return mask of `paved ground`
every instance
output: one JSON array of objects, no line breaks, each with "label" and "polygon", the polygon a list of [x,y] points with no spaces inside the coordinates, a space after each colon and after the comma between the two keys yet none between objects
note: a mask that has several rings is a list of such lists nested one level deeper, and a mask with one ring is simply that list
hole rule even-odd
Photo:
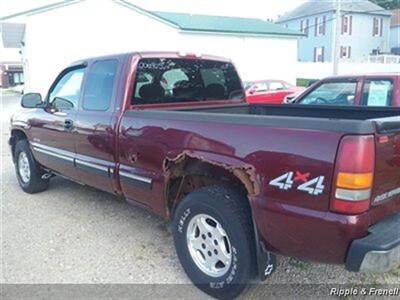
[{"label": "paved ground", "polygon": [[[2,130],[1,137],[1,185],[1,263],[1,283],[95,283],[186,284],[190,283],[178,262],[167,222],[139,208],[131,206],[111,195],[58,178],[54,178],[48,191],[34,195],[25,194],[18,186],[6,141],[8,137],[9,116],[19,108],[19,97],[3,93],[1,115]],[[251,288],[245,296],[256,297],[263,294],[274,286],[279,287],[278,292],[273,292],[273,297],[297,297],[299,292],[280,285],[288,283],[299,284],[378,284],[391,283],[400,284],[400,269],[381,275],[356,274],[348,272],[340,266],[309,263],[278,256],[278,270],[266,283]],[[191,285],[184,285],[186,293],[192,298],[203,298],[206,296]],[[148,295],[154,295],[155,290],[148,290]],[[271,283],[277,285],[265,285]]]}]

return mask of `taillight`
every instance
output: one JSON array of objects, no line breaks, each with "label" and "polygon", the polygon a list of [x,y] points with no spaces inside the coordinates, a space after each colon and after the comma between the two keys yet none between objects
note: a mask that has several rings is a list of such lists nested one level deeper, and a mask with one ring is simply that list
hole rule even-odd
[{"label": "taillight", "polygon": [[362,213],[369,209],[370,203],[373,180],[375,161],[375,147],[374,136],[371,135],[367,136],[347,136],[343,138],[340,144],[336,164],[334,182],[334,186],[331,204],[331,210],[337,212],[348,214]]}]

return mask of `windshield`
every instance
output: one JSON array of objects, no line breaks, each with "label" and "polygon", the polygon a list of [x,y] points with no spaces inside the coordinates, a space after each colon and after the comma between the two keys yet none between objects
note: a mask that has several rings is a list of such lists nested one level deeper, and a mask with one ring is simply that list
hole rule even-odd
[{"label": "windshield", "polygon": [[159,58],[154,58],[150,59],[141,59],[138,65],[134,92],[131,104],[142,104],[169,103],[191,101],[220,100],[237,99],[244,99],[241,83],[235,69],[231,63],[208,60],[196,59],[181,59]]},{"label": "windshield", "polygon": [[309,93],[304,97],[300,99],[297,103],[301,104],[320,105],[354,105],[357,83],[356,81],[344,81],[342,82],[329,82],[323,83],[314,90]]}]

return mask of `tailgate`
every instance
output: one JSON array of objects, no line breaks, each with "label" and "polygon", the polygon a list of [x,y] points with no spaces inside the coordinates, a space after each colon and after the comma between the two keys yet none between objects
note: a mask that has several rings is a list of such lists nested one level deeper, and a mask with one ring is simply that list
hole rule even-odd
[{"label": "tailgate", "polygon": [[376,121],[377,134],[376,145],[376,159],[373,190],[372,197],[372,212],[376,212],[370,215],[372,216],[372,224],[386,216],[400,211],[400,117],[393,117]]}]

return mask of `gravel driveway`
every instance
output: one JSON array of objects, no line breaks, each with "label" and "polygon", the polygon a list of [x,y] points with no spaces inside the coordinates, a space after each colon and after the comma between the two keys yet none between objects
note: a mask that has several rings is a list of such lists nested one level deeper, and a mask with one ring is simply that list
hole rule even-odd
[{"label": "gravel driveway", "polygon": [[[134,286],[150,297],[155,295],[159,286],[150,284],[181,284],[182,289],[176,289],[177,285],[161,285],[166,290],[174,286],[174,291],[183,290],[187,298],[205,298],[206,296],[191,285],[179,264],[175,252],[168,222],[137,207],[130,206],[121,199],[89,187],[76,184],[61,178],[54,178],[48,191],[33,195],[25,194],[18,186],[7,143],[9,115],[19,108],[19,96],[4,93],[2,100],[1,121],[2,125],[1,142],[1,201],[1,255],[2,259],[1,278],[2,283],[14,284],[19,283],[41,284],[52,283],[92,284],[101,283],[126,284],[148,284]],[[399,285],[400,269],[379,275],[348,273],[343,267],[305,262],[278,256],[278,269],[272,277],[262,284],[254,286],[247,292],[246,297],[264,297],[268,294],[273,298],[298,298],[299,290],[288,288],[302,284],[371,284],[376,285],[390,283]],[[168,294],[169,298],[181,297],[181,293]],[[307,289],[311,291],[319,285],[308,285]]]}]

